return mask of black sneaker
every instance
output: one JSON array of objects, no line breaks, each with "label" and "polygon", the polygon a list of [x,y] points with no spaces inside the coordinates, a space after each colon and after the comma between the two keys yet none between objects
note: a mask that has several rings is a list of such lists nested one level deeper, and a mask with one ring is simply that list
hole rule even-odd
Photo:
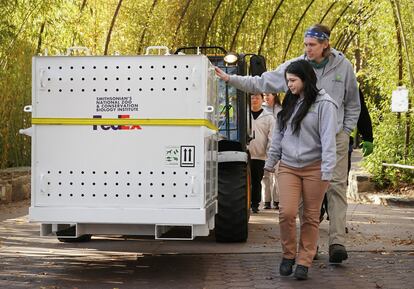
[{"label": "black sneaker", "polygon": [[264,205],[264,209],[271,209],[271,203],[269,202],[265,202]]},{"label": "black sneaker", "polygon": [[288,276],[292,274],[293,270],[292,268],[295,263],[295,259],[290,259],[282,258],[282,261],[280,265],[279,271],[281,276]]},{"label": "black sneaker", "polygon": [[339,244],[333,244],[329,246],[329,262],[332,263],[342,263],[342,261],[347,259],[348,257],[347,252],[344,246]]},{"label": "black sneaker", "polygon": [[259,212],[259,208],[257,207],[252,207],[252,212],[256,214]]},{"label": "black sneaker", "polygon": [[306,280],[308,277],[308,267],[301,265],[297,265],[295,270],[294,277],[298,280]]},{"label": "black sneaker", "polygon": [[273,202],[273,206],[275,210],[276,208],[278,211],[279,207],[279,202]]}]

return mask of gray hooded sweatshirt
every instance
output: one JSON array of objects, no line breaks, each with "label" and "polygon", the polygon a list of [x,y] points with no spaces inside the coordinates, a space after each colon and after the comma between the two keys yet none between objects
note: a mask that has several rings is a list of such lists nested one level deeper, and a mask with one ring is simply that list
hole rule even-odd
[{"label": "gray hooded sweatshirt", "polygon": [[337,103],[323,90],[321,90],[314,104],[310,107],[308,112],[301,122],[299,132],[293,133],[292,125],[292,120],[298,109],[303,102],[303,98],[299,99],[296,104],[294,111],[283,131],[280,130],[278,121],[275,122],[271,145],[265,165],[266,170],[273,171],[276,164],[279,160],[289,166],[297,168],[302,168],[315,162],[321,160],[321,164],[322,180],[327,181],[331,180],[336,163],[336,137]]},{"label": "gray hooded sweatshirt", "polygon": [[[329,60],[325,67],[320,69],[314,69],[318,80],[317,85],[319,89],[324,89],[328,95],[334,99],[338,106],[337,116],[338,126],[336,132],[343,130],[349,135],[356,125],[360,112],[360,106],[359,93],[355,75],[351,64],[342,53],[332,48],[329,56]],[[280,65],[276,70],[263,73],[261,76],[244,76],[230,75],[228,83],[241,90],[252,93],[259,93],[264,92],[273,93],[284,92],[288,90],[285,78],[285,68],[293,61],[301,59],[307,59],[306,55],[301,56],[288,61]]]}]

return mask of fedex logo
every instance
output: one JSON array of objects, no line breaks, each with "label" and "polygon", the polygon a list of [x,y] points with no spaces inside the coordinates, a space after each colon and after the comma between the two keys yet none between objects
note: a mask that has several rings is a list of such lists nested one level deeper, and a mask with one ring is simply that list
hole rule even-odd
[{"label": "fedex logo", "polygon": [[[99,127],[103,130],[111,130],[109,129],[116,130],[141,130],[142,128],[138,125],[93,125],[93,130],[98,130],[98,126]],[[131,117],[128,115],[118,115],[118,118],[121,119],[128,119]],[[102,118],[102,115],[93,115],[93,118]]]}]

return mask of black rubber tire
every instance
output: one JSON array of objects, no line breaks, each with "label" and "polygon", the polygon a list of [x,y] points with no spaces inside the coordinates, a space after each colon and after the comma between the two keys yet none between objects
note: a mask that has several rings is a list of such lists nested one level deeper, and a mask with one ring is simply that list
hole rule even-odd
[{"label": "black rubber tire", "polygon": [[248,164],[241,162],[227,162],[223,163],[219,163],[218,182],[218,212],[215,217],[215,237],[217,242],[245,242],[248,237],[248,228],[249,215],[248,198],[249,192],[248,183],[249,185],[248,176],[249,172],[248,168]]},{"label": "black rubber tire", "polygon": [[[56,232],[57,237],[58,235],[58,240],[61,242],[68,243],[74,243],[89,242],[91,239],[92,235],[88,234],[82,235],[76,238],[66,238],[62,236],[72,236],[76,234],[76,230],[75,226],[72,226],[70,227],[60,231]],[[59,237],[60,235],[61,237],[60,239]]]}]

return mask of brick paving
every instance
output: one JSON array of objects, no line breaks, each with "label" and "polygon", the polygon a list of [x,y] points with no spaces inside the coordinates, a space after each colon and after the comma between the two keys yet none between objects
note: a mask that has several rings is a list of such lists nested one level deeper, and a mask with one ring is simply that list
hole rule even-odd
[{"label": "brick paving", "polygon": [[104,289],[149,288],[153,289],[162,288],[192,288],[219,289],[242,288],[337,288],[410,289],[414,288],[414,252],[381,253],[363,252],[350,252],[350,260],[341,265],[329,265],[326,255],[315,261],[309,273],[310,278],[306,281],[298,281],[291,277],[281,277],[278,272],[278,264],[281,257],[280,253],[246,254],[211,254],[189,255],[106,255],[106,257],[55,255],[52,251],[49,257],[28,256],[17,258],[10,256],[2,256],[0,264],[0,288],[28,288],[51,289],[71,288]]}]

